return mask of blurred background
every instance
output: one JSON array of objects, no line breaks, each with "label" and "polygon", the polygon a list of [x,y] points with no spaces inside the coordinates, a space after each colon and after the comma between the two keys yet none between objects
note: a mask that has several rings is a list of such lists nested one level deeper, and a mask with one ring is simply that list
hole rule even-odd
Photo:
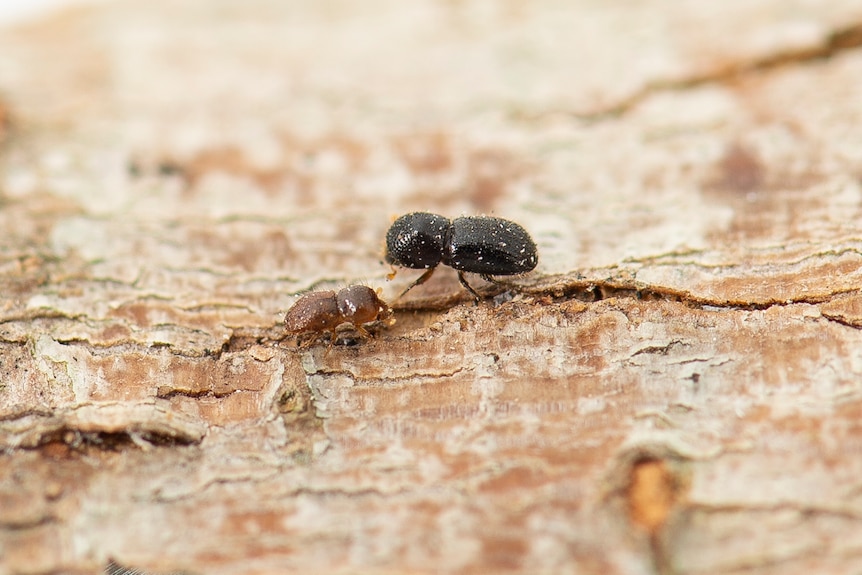
[{"label": "blurred background", "polygon": [[111,0],[6,0],[0,4],[0,26],[12,23],[33,19],[68,6],[81,5],[87,3],[92,4],[96,2],[103,2]]},{"label": "blurred background", "polygon": [[[848,540],[846,562],[858,559],[862,511],[844,512],[845,496],[859,489],[862,244],[862,4],[857,0],[664,1],[521,0],[128,0],[46,12],[69,3],[2,2],[2,15],[22,24],[0,29],[0,404],[0,508],[14,517],[0,524],[0,556],[29,573],[90,572],[110,561],[160,572],[306,572],[615,573],[778,573],[792,554],[819,562],[813,572],[859,572],[829,568],[830,552]],[[517,281],[525,290],[475,307],[442,296],[465,293],[450,270],[441,270],[408,298],[439,303],[399,311],[398,322],[375,340],[325,351],[276,344],[284,313],[301,291],[365,280],[392,298],[419,273],[405,269],[387,283],[381,243],[392,218],[412,210],[501,216],[521,223],[539,243],[540,265]]]}]

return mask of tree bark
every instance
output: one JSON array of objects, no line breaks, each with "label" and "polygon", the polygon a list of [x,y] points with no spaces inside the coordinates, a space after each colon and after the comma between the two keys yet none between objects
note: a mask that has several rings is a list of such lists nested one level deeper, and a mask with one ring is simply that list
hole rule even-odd
[{"label": "tree bark", "polygon": [[[545,573],[692,574],[853,573],[862,569],[862,230],[862,79],[862,10],[856,2],[735,1],[720,3],[510,1],[230,2],[99,3],[0,32],[0,349],[0,573],[89,573],[137,569],[152,573]],[[489,213],[519,222],[533,234],[541,256],[535,272],[491,283],[469,277],[486,298],[476,306],[449,268],[398,299],[419,271],[403,270],[389,283],[381,246],[392,217],[414,210],[456,215]],[[299,293],[361,282],[381,288],[398,321],[365,341],[347,329],[329,350],[326,337],[301,348],[283,334],[282,318]]]}]

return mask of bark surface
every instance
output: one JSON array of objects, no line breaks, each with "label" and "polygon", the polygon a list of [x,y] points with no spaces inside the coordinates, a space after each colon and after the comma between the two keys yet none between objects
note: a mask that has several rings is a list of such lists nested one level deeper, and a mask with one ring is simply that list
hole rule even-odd
[{"label": "bark surface", "polygon": [[[859,573],[862,565],[862,49],[862,8],[857,1],[657,2],[384,0],[323,2],[160,0],[96,5],[0,31],[0,389],[0,574],[92,573],[129,568],[155,573],[479,573],[714,574]],[[476,307],[448,268],[398,301],[394,297],[421,273],[404,269],[389,283],[381,243],[394,216],[414,210],[457,215],[487,213],[517,221],[531,232],[541,251],[537,271],[496,285],[469,278],[487,298]],[[329,351],[328,339],[300,348],[283,336],[283,314],[304,290],[340,288],[357,281],[381,288],[398,321],[367,342],[346,331]]]}]

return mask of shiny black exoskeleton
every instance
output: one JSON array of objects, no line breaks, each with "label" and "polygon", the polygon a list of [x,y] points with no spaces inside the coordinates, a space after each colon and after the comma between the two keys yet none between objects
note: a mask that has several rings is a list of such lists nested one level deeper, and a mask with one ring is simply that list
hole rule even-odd
[{"label": "shiny black exoskeleton", "polygon": [[513,275],[531,271],[536,267],[538,260],[537,247],[525,229],[516,223],[500,218],[485,216],[461,217],[451,220],[437,214],[414,212],[398,218],[387,231],[385,260],[391,264],[416,269],[429,269],[401,294],[426,281],[441,263],[458,271],[459,282],[478,300],[480,295],[464,279],[464,272],[478,273],[485,277],[497,275]]}]

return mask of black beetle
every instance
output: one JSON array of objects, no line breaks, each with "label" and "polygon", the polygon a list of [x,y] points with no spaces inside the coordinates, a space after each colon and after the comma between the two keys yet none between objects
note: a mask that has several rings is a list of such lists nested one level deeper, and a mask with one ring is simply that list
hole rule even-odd
[{"label": "black beetle", "polygon": [[491,275],[514,275],[531,271],[536,267],[538,260],[537,246],[523,227],[516,223],[501,218],[486,216],[459,217],[452,220],[436,214],[421,212],[415,212],[399,217],[387,231],[385,260],[390,264],[416,269],[428,269],[400,295],[430,279],[437,265],[442,263],[457,270],[460,283],[478,300],[480,295],[465,281],[464,272],[476,273],[489,280]]}]

